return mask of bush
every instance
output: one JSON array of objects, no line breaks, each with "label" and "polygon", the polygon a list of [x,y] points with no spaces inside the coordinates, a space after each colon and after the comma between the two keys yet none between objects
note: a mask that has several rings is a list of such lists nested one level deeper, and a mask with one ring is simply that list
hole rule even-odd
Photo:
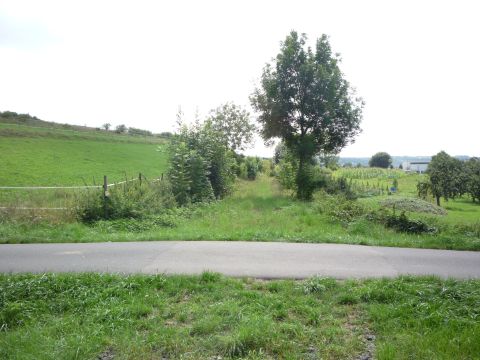
[{"label": "bush", "polygon": [[105,200],[103,196],[103,190],[89,190],[78,195],[75,202],[74,212],[79,220],[86,223],[90,223],[101,220],[126,219],[124,218],[138,219],[151,214],[161,214],[175,207],[176,203],[172,193],[171,188],[168,182],[164,181],[149,184],[144,182],[141,185],[139,182],[127,183],[110,187],[108,195]]},{"label": "bush", "polygon": [[333,195],[325,193],[321,196],[316,199],[315,206],[316,211],[329,215],[335,220],[341,221],[343,223],[349,223],[366,214],[367,214],[367,209],[360,203],[356,201],[348,199],[343,195]]},{"label": "bush", "polygon": [[251,180],[255,180],[257,176],[257,174],[263,170],[263,165],[261,161],[258,157],[247,157],[245,161],[245,174],[247,179]]},{"label": "bush", "polygon": [[296,163],[285,160],[281,160],[277,167],[277,171],[276,171],[279,182],[282,187],[288,190],[296,190],[296,181],[295,183],[296,171]]},{"label": "bush", "polygon": [[421,220],[413,219],[409,219],[404,211],[399,215],[392,213],[378,213],[374,215],[375,219],[386,226],[386,227],[391,228],[397,231],[402,232],[413,234],[432,233],[436,233],[438,229],[435,227],[428,224]]},{"label": "bush", "polygon": [[222,135],[214,131],[208,123],[196,125],[192,127],[183,126],[178,134],[171,140],[169,148],[170,158],[170,168],[168,172],[168,176],[172,184],[172,190],[178,204],[183,205],[199,202],[209,201],[215,198],[222,198],[231,192],[237,169],[237,162],[232,151],[225,147]]},{"label": "bush", "polygon": [[355,200],[357,197],[356,193],[352,189],[350,184],[347,179],[343,177],[337,178],[329,177],[325,189],[326,192],[330,194],[341,194],[345,196],[349,200]]}]

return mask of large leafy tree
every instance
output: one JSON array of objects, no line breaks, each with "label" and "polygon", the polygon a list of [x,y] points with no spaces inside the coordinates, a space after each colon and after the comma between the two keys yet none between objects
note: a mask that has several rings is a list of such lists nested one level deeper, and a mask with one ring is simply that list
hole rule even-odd
[{"label": "large leafy tree", "polygon": [[378,152],[371,157],[369,161],[369,165],[370,167],[389,168],[392,164],[392,159],[391,157],[388,153],[384,152]]},{"label": "large leafy tree", "polygon": [[280,52],[272,64],[267,64],[262,73],[260,85],[251,96],[252,107],[259,113],[258,121],[261,125],[261,133],[265,141],[280,137],[298,160],[298,167],[296,177],[297,197],[303,199],[311,198],[313,190],[311,186],[311,164],[315,155],[319,153],[336,154],[353,139],[360,131],[359,125],[361,120],[363,103],[361,99],[355,98],[352,90],[338,66],[340,60],[338,54],[333,54],[327,36],[323,35],[318,39],[314,50],[306,46],[306,35],[292,31],[281,44]]}]

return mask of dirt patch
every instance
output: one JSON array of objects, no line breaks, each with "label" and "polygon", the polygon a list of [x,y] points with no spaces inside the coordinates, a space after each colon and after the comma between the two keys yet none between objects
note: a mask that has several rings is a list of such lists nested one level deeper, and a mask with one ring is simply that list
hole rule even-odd
[{"label": "dirt patch", "polygon": [[109,348],[107,349],[99,355],[98,354],[97,360],[112,360],[115,358],[115,354],[113,349],[111,348]]}]

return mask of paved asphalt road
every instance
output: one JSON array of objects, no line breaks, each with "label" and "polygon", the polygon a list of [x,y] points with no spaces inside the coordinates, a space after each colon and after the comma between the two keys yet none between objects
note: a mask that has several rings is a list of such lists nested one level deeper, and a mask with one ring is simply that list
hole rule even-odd
[{"label": "paved asphalt road", "polygon": [[392,277],[404,274],[426,275],[430,274],[442,277],[465,278],[480,278],[480,252],[396,248],[330,244],[310,244],[263,242],[177,241],[155,241],[149,242],[73,243],[57,244],[22,244],[0,245],[0,272],[91,272],[135,273],[198,274],[205,270],[219,272],[226,275],[240,277],[244,276],[262,278],[302,278],[317,275],[339,278]]}]

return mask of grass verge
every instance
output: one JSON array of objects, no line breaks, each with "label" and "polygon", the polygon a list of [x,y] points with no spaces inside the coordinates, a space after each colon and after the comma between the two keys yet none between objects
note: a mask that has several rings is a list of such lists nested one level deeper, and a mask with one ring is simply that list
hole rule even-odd
[{"label": "grass verge", "polygon": [[476,359],[480,353],[480,282],[403,277],[399,279],[337,282],[331,279],[312,278],[302,282],[288,281],[260,281],[249,279],[233,279],[207,272],[199,276],[129,276],[88,274],[0,275],[0,357],[4,359],[167,359],[210,359],[229,358],[262,359],[353,359],[366,352],[367,340],[375,337],[377,359]]}]

